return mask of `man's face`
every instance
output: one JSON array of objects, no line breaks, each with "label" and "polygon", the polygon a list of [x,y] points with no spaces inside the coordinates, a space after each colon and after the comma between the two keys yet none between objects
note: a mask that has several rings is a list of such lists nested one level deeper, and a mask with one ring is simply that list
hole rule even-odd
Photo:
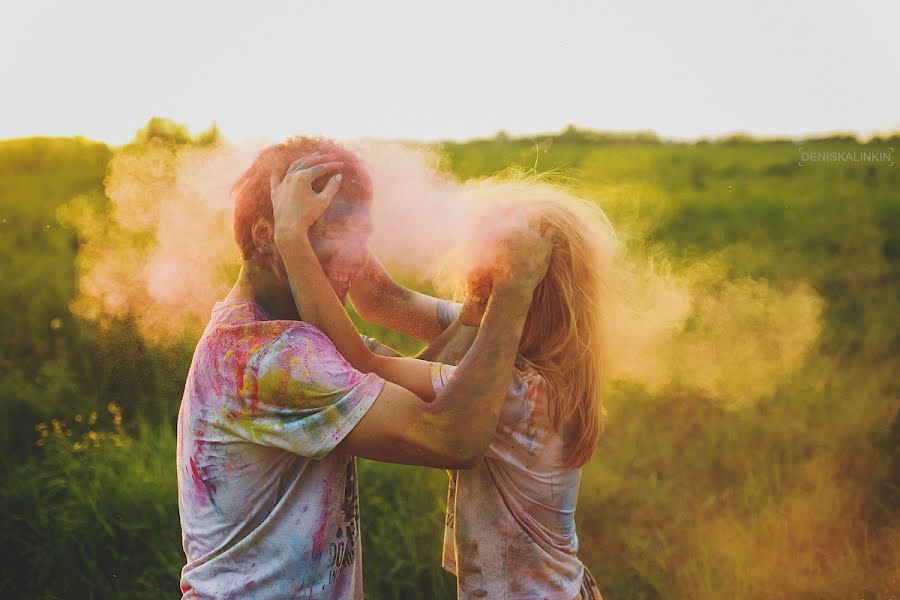
[{"label": "man's face", "polygon": [[362,268],[367,258],[367,244],[372,229],[369,209],[367,204],[344,198],[339,193],[325,212],[310,229],[309,238],[312,247],[322,267],[341,303],[345,302],[353,279]]}]

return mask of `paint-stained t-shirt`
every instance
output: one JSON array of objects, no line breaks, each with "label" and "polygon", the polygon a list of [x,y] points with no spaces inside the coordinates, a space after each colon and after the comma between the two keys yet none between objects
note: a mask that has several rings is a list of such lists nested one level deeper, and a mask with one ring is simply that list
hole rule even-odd
[{"label": "paint-stained t-shirt", "polygon": [[[554,431],[547,409],[547,387],[542,377],[534,372],[519,373],[502,408],[497,430],[484,456],[473,469],[452,471],[447,506],[442,566],[457,575],[460,600],[483,598],[494,600],[571,600],[579,594],[584,568],[577,556],[578,542],[574,519],[581,469],[564,466],[564,440]],[[454,367],[438,365],[432,368],[432,384],[438,390],[451,378]]]},{"label": "paint-stained t-shirt", "polygon": [[304,322],[269,319],[258,305],[245,302],[219,302],[198,344],[188,375],[178,419],[177,465],[182,536],[187,562],[180,575],[183,598],[234,599],[362,599],[362,579],[355,458],[335,448],[369,410],[385,382],[375,374],[364,375],[353,368],[320,330]]}]

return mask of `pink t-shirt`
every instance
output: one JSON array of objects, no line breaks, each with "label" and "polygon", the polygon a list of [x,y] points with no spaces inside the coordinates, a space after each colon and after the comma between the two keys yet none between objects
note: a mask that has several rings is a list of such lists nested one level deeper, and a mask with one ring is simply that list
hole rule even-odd
[{"label": "pink t-shirt", "polygon": [[189,372],[178,419],[177,460],[181,525],[187,563],[180,574],[183,598],[251,598],[261,600],[279,598],[362,599],[362,579],[355,458],[334,449],[369,410],[385,382],[375,374],[363,375],[346,362],[323,332],[304,322],[269,319],[256,304],[219,302],[197,346]]},{"label": "pink t-shirt", "polygon": [[[502,409],[498,427],[486,453],[473,469],[452,471],[447,506],[442,566],[457,575],[459,599],[486,598],[492,600],[571,600],[579,594],[584,568],[577,556],[578,542],[574,519],[581,469],[563,466],[564,442],[553,429],[547,409],[547,389],[543,377],[530,371],[516,380]],[[431,370],[434,389],[442,387],[452,374],[454,367],[438,365]]]}]

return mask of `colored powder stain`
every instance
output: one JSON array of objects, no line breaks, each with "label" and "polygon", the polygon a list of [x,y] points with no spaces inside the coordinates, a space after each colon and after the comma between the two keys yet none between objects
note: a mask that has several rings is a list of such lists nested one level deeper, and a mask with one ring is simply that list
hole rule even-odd
[{"label": "colored powder stain", "polygon": [[306,575],[305,562],[302,558],[305,554],[301,545],[298,539],[294,538],[290,542],[291,549],[297,557],[301,557],[301,559],[297,561],[298,568],[297,579],[300,585],[296,592],[298,595],[303,590],[303,580]]},{"label": "colored powder stain", "polygon": [[213,495],[216,489],[215,485],[211,482],[207,482],[202,479],[193,457],[191,457],[189,461],[192,473],[192,477],[194,486],[195,496],[198,500],[209,502],[220,515],[222,512],[216,502]]},{"label": "colored powder stain", "polygon": [[525,434],[529,445],[529,454],[533,454],[536,450],[536,440],[540,429],[538,423],[541,413],[541,401],[544,395],[544,391],[543,382],[537,386],[533,385],[529,381],[528,391],[529,399],[533,400],[532,414],[526,426]]},{"label": "colored powder stain", "polygon": [[321,411],[322,419],[327,428],[332,429],[342,422],[341,412],[337,406],[329,406],[326,410]]},{"label": "colored powder stain", "polygon": [[235,370],[236,378],[235,376],[236,384],[236,396],[240,399],[242,408],[243,408],[244,404],[244,394],[243,396],[244,380],[245,366],[237,363]]},{"label": "colored powder stain", "polygon": [[237,427],[241,428],[246,434],[251,441],[257,441],[260,435],[266,431],[265,422],[258,419],[253,419],[249,413],[242,411],[239,413],[234,414],[234,421]]},{"label": "colored powder stain", "polygon": [[313,537],[312,557],[316,558],[321,556],[324,539],[327,525],[327,521],[323,519],[321,522],[319,527]]},{"label": "colored powder stain", "polygon": [[257,410],[259,398],[259,386],[257,377],[253,377],[250,384],[250,415],[254,414]]},{"label": "colored powder stain", "polygon": [[330,508],[332,503],[333,485],[329,485],[324,489],[323,500],[321,505],[322,509],[322,513],[319,519],[319,527],[313,538],[313,543],[312,552],[313,558],[317,558],[321,555],[326,531],[326,527],[329,521]]},{"label": "colored powder stain", "polygon": [[208,498],[208,492],[200,475],[193,457],[190,457],[189,462],[192,474],[192,480],[194,487],[194,495],[197,500],[206,501]]},{"label": "colored powder stain", "polygon": [[202,429],[197,429],[195,435],[195,447],[194,456],[200,456],[203,451],[203,438],[206,432]]}]

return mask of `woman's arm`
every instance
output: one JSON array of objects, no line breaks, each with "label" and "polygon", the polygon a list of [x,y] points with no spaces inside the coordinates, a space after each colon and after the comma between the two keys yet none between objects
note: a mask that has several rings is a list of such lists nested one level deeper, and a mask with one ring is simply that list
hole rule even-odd
[{"label": "woman's arm", "polygon": [[461,321],[456,320],[415,357],[419,359],[455,365],[459,363],[468,351],[477,336],[478,328],[474,326],[466,326]]},{"label": "woman's arm", "polygon": [[350,298],[356,311],[366,320],[426,341],[434,340],[448,325],[441,317],[446,301],[406,288],[396,283],[376,257],[369,251],[364,267],[353,280],[350,291]]},{"label": "woman's arm", "polygon": [[[322,213],[339,188],[340,174],[333,176],[320,194],[315,194],[310,185],[313,180],[341,168],[341,163],[319,162],[309,158],[291,165],[287,173],[295,175],[281,183],[272,180],[272,198],[275,223],[275,241],[284,262],[295,303],[303,320],[320,329],[331,339],[337,349],[360,372],[373,372],[411,391],[424,400],[431,401],[435,397],[430,375],[431,363],[420,360],[376,355],[365,344],[334,292],[309,242],[308,229]],[[318,157],[323,162],[328,157]],[[299,175],[300,170],[309,173]]]},{"label": "woman's arm", "polygon": [[[495,266],[492,292],[475,343],[433,402],[425,403],[420,400],[434,394],[430,379],[431,363],[409,359],[383,359],[405,367],[397,372],[413,383],[401,385],[387,382],[368,411],[342,442],[342,447],[351,454],[381,461],[449,468],[471,467],[488,445],[495,431],[534,290],[547,271],[553,241],[533,228],[525,228],[504,241],[502,252],[488,260]],[[285,260],[294,297],[304,318],[310,313],[343,353],[342,344],[354,352],[353,360],[372,361],[359,348],[368,351],[334,294],[309,244],[307,235],[310,224],[323,212],[340,185],[340,177],[335,175],[318,195],[310,187],[315,178],[335,171],[334,163],[312,166],[299,160],[301,166],[294,172],[294,164],[281,184],[273,175],[272,194],[276,243]],[[311,278],[307,287],[327,292],[308,299],[299,285],[305,276]],[[375,359],[374,363],[386,379],[392,378]],[[423,382],[427,392],[419,395],[415,388]]]}]

